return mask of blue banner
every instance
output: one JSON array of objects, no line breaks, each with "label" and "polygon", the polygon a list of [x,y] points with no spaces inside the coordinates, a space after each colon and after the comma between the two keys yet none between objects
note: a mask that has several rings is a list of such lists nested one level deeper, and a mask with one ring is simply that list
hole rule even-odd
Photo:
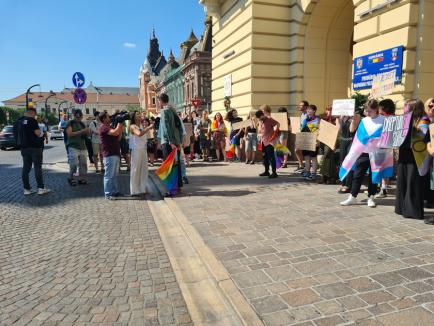
[{"label": "blue banner", "polygon": [[355,58],[353,62],[354,66],[353,81],[353,89],[356,90],[367,89],[371,88],[374,76],[378,74],[391,71],[396,69],[396,79],[395,84],[400,84],[402,76],[403,52],[403,46],[396,47],[364,56]]}]

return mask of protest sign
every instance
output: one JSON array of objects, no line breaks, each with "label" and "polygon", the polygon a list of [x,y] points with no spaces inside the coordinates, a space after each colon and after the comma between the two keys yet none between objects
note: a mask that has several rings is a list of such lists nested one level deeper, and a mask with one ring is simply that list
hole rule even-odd
[{"label": "protest sign", "polygon": [[296,134],[300,132],[301,132],[300,125],[301,124],[300,117],[290,117],[290,119],[291,133]]},{"label": "protest sign", "polygon": [[429,128],[431,143],[431,147],[434,148],[434,123],[432,124],[430,124]]},{"label": "protest sign", "polygon": [[237,130],[248,127],[248,126],[252,125],[252,123],[250,119],[248,119],[243,121],[237,122],[232,124],[232,128],[233,130]]},{"label": "protest sign", "polygon": [[331,148],[334,151],[336,147],[336,143],[339,131],[339,128],[331,123],[328,122],[324,120],[321,120],[318,133],[318,141],[319,141],[324,144]]},{"label": "protest sign", "polygon": [[412,114],[411,112],[403,115],[386,117],[384,120],[382,133],[380,138],[379,147],[382,148],[395,148],[400,147],[405,140],[411,127]]},{"label": "protest sign", "polygon": [[355,108],[355,99],[336,99],[338,100],[333,100],[332,109],[332,115],[335,116],[354,116]]},{"label": "protest sign", "polygon": [[379,98],[392,93],[395,85],[396,75],[396,70],[391,71],[375,75],[373,79],[370,95],[370,98],[374,99]]},{"label": "protest sign", "polygon": [[288,116],[286,112],[282,112],[284,113],[272,113],[271,116],[272,118],[278,122],[279,122],[280,126],[279,130],[280,129],[282,131],[288,131]]},{"label": "protest sign", "polygon": [[296,134],[296,140],[295,145],[297,149],[311,151],[316,151],[317,135],[316,133],[305,132],[301,132]]}]

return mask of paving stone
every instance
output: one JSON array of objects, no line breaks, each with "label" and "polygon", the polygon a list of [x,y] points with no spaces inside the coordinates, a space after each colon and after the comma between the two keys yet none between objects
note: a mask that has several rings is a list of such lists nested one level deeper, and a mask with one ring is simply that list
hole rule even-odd
[{"label": "paving stone", "polygon": [[418,267],[411,267],[413,268],[404,269],[397,271],[400,275],[411,281],[414,281],[427,278],[432,277],[434,276],[434,274],[433,274]]},{"label": "paving stone", "polygon": [[344,296],[355,293],[355,291],[349,287],[344,283],[340,282],[339,282],[337,283],[336,283],[314,287],[315,291],[317,291],[321,296],[322,297],[326,299],[331,299]]},{"label": "paving stone", "polygon": [[320,326],[334,326],[345,322],[343,318],[337,315],[333,316],[332,316],[315,320],[314,321],[315,325]]},{"label": "paving stone", "polygon": [[383,316],[378,317],[378,321],[385,326],[403,326],[414,325],[416,320],[418,325],[434,325],[434,314],[422,308],[418,307],[419,308],[414,308],[397,312]]},{"label": "paving stone", "polygon": [[234,281],[242,288],[252,287],[253,286],[262,285],[267,283],[271,283],[272,280],[262,271],[258,270],[254,271],[252,271],[244,273],[237,274],[233,276]]},{"label": "paving stone", "polygon": [[295,320],[293,316],[286,311],[284,311],[286,310],[280,311],[265,315],[264,315],[263,319],[266,325],[287,325],[292,324]]},{"label": "paving stone", "polygon": [[298,290],[281,294],[282,299],[291,306],[296,307],[298,306],[311,304],[315,302],[320,301],[320,298],[317,293],[310,289],[304,289],[302,290]]},{"label": "paving stone", "polygon": [[294,265],[295,268],[302,273],[308,275],[313,275],[323,273],[327,273],[335,271],[344,267],[343,265],[339,264],[334,260],[330,258],[326,259],[323,259],[295,264]]},{"label": "paving stone", "polygon": [[273,280],[278,282],[285,281],[298,278],[302,275],[299,273],[293,268],[289,266],[281,266],[283,267],[268,268],[264,270]]},{"label": "paving stone", "polygon": [[347,285],[355,290],[359,292],[365,292],[381,288],[381,287],[382,286],[377,283],[366,277],[360,277],[362,278],[353,279],[346,282]]},{"label": "paving stone", "polygon": [[377,304],[389,301],[396,299],[394,296],[389,293],[385,291],[375,291],[373,292],[366,293],[358,295],[360,296],[358,297],[370,304]]},{"label": "paving stone", "polygon": [[313,304],[318,309],[325,315],[331,315],[337,313],[343,312],[345,311],[345,307],[340,303],[334,300],[329,300],[331,301],[324,301]]},{"label": "paving stone", "polygon": [[431,291],[434,291],[434,287],[424,282],[419,282],[421,281],[417,282],[416,282],[405,284],[405,288],[406,287],[413,291],[417,293],[423,293]]},{"label": "paving stone", "polygon": [[280,297],[276,295],[271,295],[273,296],[268,296],[251,300],[251,302],[253,306],[258,313],[263,314],[270,313],[286,309],[288,307],[285,303]]}]

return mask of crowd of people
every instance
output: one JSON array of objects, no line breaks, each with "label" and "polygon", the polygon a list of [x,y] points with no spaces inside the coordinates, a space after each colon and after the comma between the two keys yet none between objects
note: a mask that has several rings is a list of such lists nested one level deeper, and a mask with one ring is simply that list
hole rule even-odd
[{"label": "crowd of people", "polygon": [[[318,142],[315,151],[295,148],[294,153],[298,165],[294,172],[299,173],[306,181],[340,185],[338,192],[349,196],[340,205],[347,206],[356,204],[363,182],[367,180],[367,207],[377,207],[376,199],[388,197],[392,182],[396,181],[396,197],[395,212],[407,218],[424,219],[424,207],[432,207],[434,203],[434,180],[433,163],[434,149],[430,144],[428,127],[434,120],[434,99],[430,99],[425,103],[419,100],[406,101],[403,112],[412,112],[411,127],[402,145],[394,149],[383,149],[378,146],[385,117],[394,115],[396,110],[394,101],[387,99],[380,101],[370,100],[362,107],[357,108],[353,116],[332,116],[332,107],[327,107],[322,115],[318,115],[316,106],[305,101],[300,102],[298,106],[300,126],[292,126],[287,108],[278,108],[278,113],[287,113],[289,130],[280,130],[280,123],[272,117],[272,109],[266,104],[248,114],[247,121],[239,127],[243,120],[235,109],[230,109],[224,117],[219,111],[210,117],[208,112],[193,111],[182,115],[171,106],[167,94],[161,94],[158,99],[161,109],[158,116],[150,118],[136,111],[130,113],[128,117],[118,120],[106,112],[96,112],[94,121],[84,121],[81,110],[75,110],[72,120],[60,122],[59,126],[63,131],[70,170],[67,181],[71,186],[86,185],[88,158],[97,173],[104,173],[104,195],[111,200],[124,195],[119,192],[117,178],[122,157],[130,173],[130,196],[142,196],[148,192],[148,168],[154,166],[158,160],[164,161],[175,148],[177,152],[175,168],[179,171],[177,180],[179,188],[188,183],[187,168],[194,159],[207,162],[222,161],[252,165],[262,160],[264,171],[259,176],[272,179],[278,177],[277,170],[288,168],[290,153],[288,149],[277,162],[276,145],[289,149],[292,129],[305,133],[316,133],[321,127],[322,119],[337,126],[339,130],[336,149]],[[34,119],[37,113],[33,110],[28,110],[25,116],[16,123],[21,145],[24,165],[22,174],[25,195],[31,194],[28,176],[33,161],[38,187],[38,193],[47,193],[42,180],[42,148],[47,131]],[[191,125],[191,131],[186,130],[187,123]],[[434,223],[431,219],[426,223]]]}]

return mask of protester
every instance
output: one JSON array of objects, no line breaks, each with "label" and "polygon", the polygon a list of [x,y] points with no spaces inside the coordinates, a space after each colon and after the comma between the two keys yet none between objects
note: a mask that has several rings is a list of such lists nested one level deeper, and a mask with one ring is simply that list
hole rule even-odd
[{"label": "protester", "polygon": [[255,111],[251,111],[249,114],[248,118],[250,121],[250,125],[245,128],[245,144],[246,158],[246,164],[251,164],[252,166],[255,162],[258,144],[257,131],[256,123],[254,119],[255,117]]},{"label": "protester", "polygon": [[30,195],[35,193],[35,191],[31,189],[29,178],[29,174],[33,163],[35,177],[38,189],[37,194],[42,195],[49,193],[50,189],[45,188],[43,180],[42,164],[43,162],[43,134],[35,118],[36,116],[36,109],[30,108],[25,113],[25,115],[17,120],[13,127],[13,133],[16,143],[21,149],[21,155],[23,160],[22,179],[24,190],[24,195]]},{"label": "protester", "polygon": [[151,127],[147,133],[147,153],[149,160],[149,166],[153,168],[156,158],[156,153],[157,147],[155,139],[155,125],[149,118],[145,117],[142,120],[143,127],[146,129],[146,128]]},{"label": "protester", "polygon": [[226,145],[225,136],[227,131],[226,128],[222,115],[218,112],[214,115],[214,119],[211,125],[211,130],[213,138],[214,146],[214,147],[216,151],[217,161],[219,161],[222,159],[226,160],[225,157],[225,149]]},{"label": "protester", "polygon": [[183,184],[183,175],[186,180],[185,171],[185,167],[180,167],[186,163],[182,159],[181,161],[183,137],[185,133],[184,126],[181,119],[174,108],[169,105],[169,98],[167,94],[163,93],[158,97],[161,107],[163,108],[160,113],[160,120],[158,132],[158,136],[162,148],[164,160],[165,160],[175,147],[178,151],[177,156],[177,163],[176,167],[178,170],[178,188],[181,189]]},{"label": "protester", "polygon": [[86,127],[82,121],[83,115],[81,110],[77,109],[74,112],[74,119],[69,121],[66,126],[67,141],[66,145],[68,149],[69,176],[67,180],[71,186],[76,186],[77,182],[74,177],[78,171],[78,184],[84,185],[87,184],[86,178],[87,170],[87,154],[86,139],[89,134],[89,128]]},{"label": "protester", "polygon": [[[390,99],[385,99],[379,102],[379,114],[385,117],[393,116],[395,115],[396,107],[394,102]],[[390,182],[389,178],[383,178],[381,182],[381,186],[380,191],[376,194],[375,198],[386,198],[388,193],[387,192]]]},{"label": "protester", "polygon": [[[307,117],[307,109],[309,106],[309,102],[307,101],[301,101],[298,105],[298,110],[300,114],[300,126],[304,126],[304,121]],[[295,152],[298,163],[298,168],[294,171],[296,172],[300,172],[302,173],[304,171],[303,156],[301,149],[295,148]]]},{"label": "protester", "polygon": [[[282,131],[284,130],[280,131],[279,142],[282,145],[286,147],[288,147],[288,145],[289,131]],[[287,168],[289,154],[285,154],[284,157],[284,159],[281,167],[283,168]],[[288,112],[286,108],[284,107],[282,107],[278,109],[279,114],[280,113],[284,113],[288,114]],[[290,121],[288,116],[288,125],[290,125]]]},{"label": "protester", "polygon": [[101,143],[99,133],[99,129],[101,124],[98,118],[100,112],[96,111],[95,113],[94,111],[94,120],[91,121],[89,125],[90,130],[92,147],[93,159],[95,167],[96,173],[100,173],[99,166],[99,161],[101,164],[101,168],[103,169],[102,164],[103,166],[103,162],[101,150]]},{"label": "protester", "polygon": [[[434,208],[434,159],[430,159],[432,160],[431,169],[431,173],[425,179],[425,208]],[[426,101],[425,106],[425,112],[429,119],[431,123],[434,123],[434,98],[431,98]],[[426,136],[426,141],[429,145],[431,140],[428,132]],[[425,222],[429,225],[431,223]],[[434,223],[434,217],[433,219],[433,225]]]},{"label": "protester", "polygon": [[[362,116],[363,110],[358,111],[360,112],[355,112],[354,117],[345,116],[341,116],[336,120],[336,124],[340,130],[339,149],[339,162],[341,166],[350,150],[354,137],[356,131],[359,125]],[[348,193],[351,191],[351,187],[353,178],[353,172],[351,169],[346,176],[341,182],[341,187],[338,193]]]},{"label": "protester", "polygon": [[210,156],[211,138],[210,132],[211,128],[211,121],[208,116],[208,112],[207,111],[203,111],[202,116],[198,125],[199,138],[200,146],[202,152],[203,160],[205,161],[212,160],[212,157]]},{"label": "protester", "polygon": [[153,127],[153,125],[143,128],[141,124],[141,118],[138,110],[131,113],[129,132],[130,135],[129,140],[129,147],[131,151],[131,165],[130,188],[131,196],[139,196],[147,193],[148,173],[147,141],[147,134]]},{"label": "protester", "polygon": [[126,128],[125,124],[124,122],[124,126],[120,141],[120,145],[121,155],[123,159],[124,159],[127,166],[126,172],[131,170],[131,158],[129,148],[129,144],[128,142]]},{"label": "protester", "polygon": [[[185,142],[183,145],[184,158],[186,161],[187,166],[189,166],[191,160],[193,160],[194,154],[194,142],[195,140],[194,131]],[[192,132],[194,129],[194,124],[193,117],[192,113],[188,113],[184,119],[183,120],[183,124],[187,123],[191,124],[192,128]]]},{"label": "protester", "polygon": [[373,197],[376,193],[377,185],[382,178],[392,176],[393,172],[393,156],[391,151],[387,149],[385,150],[379,148],[378,145],[383,128],[384,116],[379,115],[379,106],[377,100],[369,100],[365,106],[365,113],[366,117],[362,119],[359,125],[349,153],[342,164],[340,171],[340,177],[342,181],[352,169],[355,169],[351,186],[351,192],[347,200],[341,202],[340,205],[345,206],[353,205],[357,204],[357,197],[361,187],[365,175],[369,171],[368,197],[367,206],[372,208],[377,207]]},{"label": "protester", "polygon": [[66,130],[66,125],[68,121],[67,120],[67,116],[65,113],[61,118],[61,119],[58,126],[59,130],[64,136],[64,138],[63,138],[66,150],[67,150],[66,145],[67,137],[65,135]]},{"label": "protester", "polygon": [[43,138],[42,145],[44,148],[44,141],[46,145],[47,143],[48,145],[48,136],[47,127],[43,121],[41,117],[38,116],[37,119],[38,124],[39,128],[43,134]]},{"label": "protester", "polygon": [[244,135],[243,129],[234,129],[233,125],[238,122],[242,122],[242,118],[238,116],[238,114],[237,110],[233,109],[232,108],[229,112],[228,110],[225,120],[229,122],[231,127],[230,137],[229,137],[231,144],[235,145],[235,154],[236,158],[233,158],[233,161],[239,162],[241,159],[241,140],[243,139]]},{"label": "protester", "polygon": [[[260,121],[262,132],[262,150],[264,159],[264,163],[265,171],[258,176],[268,176],[270,179],[278,177],[276,171],[276,159],[275,159],[273,142],[277,137],[279,130],[280,126],[278,122],[270,117],[265,116],[264,111],[260,110],[255,113],[256,118]],[[272,174],[270,174],[270,166],[271,164]],[[268,105],[266,108],[269,109]]]},{"label": "protester", "polygon": [[[311,151],[303,150],[302,152],[305,162],[305,167],[303,171],[302,175],[305,179],[309,181],[316,180],[318,165],[317,154],[318,156],[318,146],[315,151]],[[309,105],[306,111],[307,115],[303,122],[301,126],[301,132],[305,132],[314,133],[318,131],[320,122],[320,118],[316,115],[317,107],[314,105]]]},{"label": "protester", "polygon": [[[335,184],[338,177],[337,172],[337,164],[334,150],[325,144],[321,143],[320,146],[319,151],[322,155],[322,159],[320,165],[320,172],[322,176],[320,183],[327,184]],[[327,106],[324,113],[321,117],[321,119],[328,122],[332,124],[336,124],[336,119],[332,115],[332,106]]]},{"label": "protester", "polygon": [[410,100],[405,103],[404,109],[404,113],[412,112],[412,120],[411,127],[404,142],[400,147],[399,151],[396,198],[395,205],[395,213],[406,218],[424,219],[424,177],[427,173],[429,169],[429,159],[424,140],[429,128],[430,119],[426,115],[423,102],[419,100]]},{"label": "protester", "polygon": [[198,115],[197,111],[193,111],[191,112],[193,127],[193,138],[192,147],[190,151],[191,155],[191,160],[200,158],[201,148],[200,150],[199,130],[199,126],[201,119]]},{"label": "protester", "polygon": [[104,112],[99,115],[99,118],[101,125],[99,130],[101,143],[101,148],[105,172],[104,175],[104,192],[106,199],[111,200],[122,195],[119,191],[117,176],[119,172],[120,158],[120,143],[124,129],[124,124],[118,123],[113,130],[110,125],[111,121],[110,117],[107,112]]}]

